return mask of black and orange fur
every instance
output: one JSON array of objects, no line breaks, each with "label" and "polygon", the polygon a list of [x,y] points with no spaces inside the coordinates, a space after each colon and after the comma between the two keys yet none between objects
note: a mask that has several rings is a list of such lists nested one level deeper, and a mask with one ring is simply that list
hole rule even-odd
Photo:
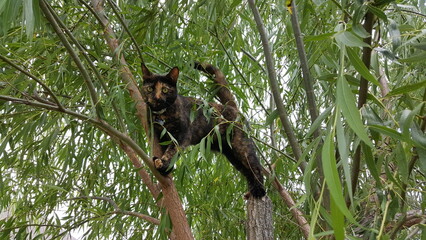
[{"label": "black and orange fur", "polygon": [[[214,136],[211,148],[216,151],[221,151],[234,166],[239,171],[246,177],[249,187],[249,193],[256,198],[264,197],[265,193],[263,182],[262,168],[256,154],[254,143],[242,129],[242,124],[238,121],[239,115],[236,102],[228,88],[228,84],[222,72],[217,68],[209,64],[201,64],[196,62],[194,68],[214,76],[214,80],[218,87],[216,94],[222,104],[208,103],[209,107],[214,110],[209,118],[203,113],[204,102],[198,99],[178,95],[176,86],[180,70],[174,66],[167,75],[159,75],[151,73],[146,66],[142,64],[143,76],[142,94],[151,111],[151,121],[154,125],[154,165],[161,174],[166,175],[171,172],[173,168],[170,164],[171,160],[177,154],[178,149],[197,144],[212,131],[215,126],[219,126],[219,130],[222,141],[216,140],[218,136]],[[230,141],[226,141],[227,128],[233,123]],[[160,142],[169,142],[169,145],[160,145]]]}]

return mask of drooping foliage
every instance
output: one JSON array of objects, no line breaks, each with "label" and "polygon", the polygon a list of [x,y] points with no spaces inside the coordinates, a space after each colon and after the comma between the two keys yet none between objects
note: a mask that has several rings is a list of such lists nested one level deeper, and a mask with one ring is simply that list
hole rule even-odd
[{"label": "drooping foliage", "polygon": [[[142,84],[140,65],[142,61],[154,72],[165,72],[178,65],[181,73],[178,85],[180,94],[213,101],[212,81],[192,68],[194,60],[212,63],[224,72],[247,124],[246,130],[255,140],[262,163],[271,172],[267,181],[268,195],[274,203],[274,232],[276,239],[301,239],[301,232],[288,208],[272,185],[275,176],[288,191],[310,224],[311,238],[328,237],[358,239],[425,237],[425,223],[426,125],[425,103],[426,99],[426,6],[424,0],[379,1],[296,1],[297,9],[286,6],[292,1],[256,1],[268,38],[275,62],[280,94],[302,153],[300,159],[296,158],[274,104],[267,73],[261,39],[248,3],[240,0],[188,1],[106,0],[105,12],[119,42],[118,47],[112,52],[106,43],[104,29],[90,2],[85,0],[1,0],[0,5],[0,214],[0,238],[73,235],[93,239],[167,239],[171,225],[169,215],[156,203],[162,196],[153,196],[120,146],[117,134],[113,138],[98,121],[103,121],[131,138],[151,157],[150,141],[137,116],[134,102],[122,77],[120,57],[125,59],[136,81]],[[209,150],[214,131],[200,143],[182,152],[173,175],[190,227],[196,239],[243,239],[245,215],[243,195],[246,190],[245,181],[223,157]],[[319,116],[313,123],[309,114],[300,59],[294,36],[289,9],[298,14]],[[41,8],[39,2],[46,2],[68,42],[67,47]],[[154,223],[138,217],[137,212],[159,220]],[[371,30],[365,29],[367,15],[371,15]],[[359,100],[364,93],[367,102],[359,107]],[[369,48],[369,64],[364,57]],[[363,41],[370,36],[371,44]],[[359,88],[363,81],[367,89]]]}]

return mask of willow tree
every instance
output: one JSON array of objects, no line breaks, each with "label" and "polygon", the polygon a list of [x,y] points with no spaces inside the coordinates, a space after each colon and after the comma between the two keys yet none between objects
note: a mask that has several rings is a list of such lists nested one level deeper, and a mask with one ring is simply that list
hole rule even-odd
[{"label": "willow tree", "polygon": [[149,130],[145,107],[138,88],[142,81],[140,65],[143,61],[154,72],[166,72],[173,66],[180,67],[179,93],[214,102],[210,80],[193,69],[193,60],[213,63],[224,72],[247,124],[246,132],[254,139],[267,176],[268,197],[272,200],[275,239],[321,238],[358,239],[424,237],[424,203],[426,162],[425,69],[426,49],[425,30],[426,8],[424,0],[326,1],[261,1],[221,0],[217,1],[73,0],[1,0],[0,5],[0,209],[4,216],[0,220],[1,238],[61,237],[68,234],[87,238],[152,239],[242,239],[251,234],[245,228],[245,182],[223,157],[210,151],[209,138],[181,153],[172,177],[163,177],[153,168]]}]

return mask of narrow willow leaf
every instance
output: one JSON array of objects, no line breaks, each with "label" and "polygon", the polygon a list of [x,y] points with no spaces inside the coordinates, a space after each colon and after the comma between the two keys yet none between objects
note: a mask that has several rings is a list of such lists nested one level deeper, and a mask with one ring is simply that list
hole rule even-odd
[{"label": "narrow willow leaf", "polygon": [[272,114],[271,112],[267,118],[266,117],[265,124],[263,125],[267,126],[271,125],[273,121],[277,118],[278,118],[279,114],[277,109],[276,108],[273,112],[272,110]]},{"label": "narrow willow leaf", "polygon": [[365,79],[374,84],[377,86],[381,86],[380,85],[377,79],[371,74],[369,70],[362,61],[359,57],[355,50],[349,47],[346,48],[346,49],[348,57],[350,61],[354,67]]},{"label": "narrow willow leaf", "polygon": [[351,91],[347,82],[343,77],[339,77],[337,84],[337,103],[341,110],[343,115],[351,128],[360,139],[365,142],[368,146],[372,147],[373,145],[366,132],[366,130],[362,122],[361,117],[359,111],[355,105],[356,99]]},{"label": "narrow willow leaf", "polygon": [[395,62],[398,63],[400,63],[396,60],[398,59],[396,55],[391,51],[387,49],[379,47],[375,48],[374,49],[374,50],[380,53],[384,56],[390,60]]},{"label": "narrow willow leaf", "polygon": [[222,138],[221,134],[219,130],[219,125],[216,125],[214,128],[214,129],[217,139],[220,151],[221,153],[222,151]]},{"label": "narrow willow leaf", "polygon": [[346,45],[344,46],[355,47],[370,47],[369,45],[364,42],[358,37],[354,34],[348,31],[344,31],[336,34],[335,33],[335,38],[337,42]]},{"label": "narrow willow leaf", "polygon": [[368,10],[378,17],[379,18],[383,20],[384,22],[388,22],[388,20],[386,14],[379,8],[375,7],[370,4],[367,5]]},{"label": "narrow willow leaf", "polygon": [[234,123],[233,123],[229,124],[229,125],[226,130],[226,138],[228,146],[232,149],[232,144],[231,139],[233,131],[234,125]]},{"label": "narrow willow leaf", "polygon": [[337,205],[336,204],[333,198],[330,199],[331,218],[332,226],[334,231],[334,235],[333,235],[336,240],[341,240],[345,239],[345,230],[344,232],[345,225],[344,216]]},{"label": "narrow willow leaf", "polygon": [[400,119],[400,126],[402,130],[402,135],[405,137],[403,138],[409,139],[410,137],[410,129],[413,123],[415,115],[418,114],[418,113],[423,106],[423,104],[419,104],[418,106],[411,111],[412,110],[407,110],[407,109],[403,111],[402,112]]},{"label": "narrow willow leaf", "polygon": [[308,132],[305,137],[306,138],[310,137],[317,128],[319,128],[319,127],[325,118],[329,116],[330,113],[334,106],[329,106],[325,111],[318,116],[312,124]]},{"label": "narrow willow leaf", "polygon": [[336,163],[334,146],[333,139],[334,134],[332,130],[327,136],[324,142],[322,153],[322,162],[325,180],[329,189],[331,196],[335,202],[336,205],[343,214],[349,220],[353,223],[357,223],[356,222],[346,205],[343,195],[343,189],[340,181]]},{"label": "narrow willow leaf", "polygon": [[352,29],[354,33],[363,38],[366,38],[370,36],[370,35],[361,24],[356,24],[354,25],[353,25]]},{"label": "narrow willow leaf", "polygon": [[332,38],[335,33],[333,32],[329,33],[328,33],[317,35],[306,36],[304,39],[305,42],[318,41],[326,40],[328,39],[332,39]]},{"label": "narrow willow leaf", "polygon": [[26,33],[28,38],[31,39],[34,31],[35,21],[33,10],[33,0],[25,0],[24,3],[24,11],[25,21]]},{"label": "narrow willow leaf", "polygon": [[61,187],[55,185],[45,184],[44,186],[47,188],[49,188],[53,190],[65,192],[69,192],[67,190]]},{"label": "narrow willow leaf", "polygon": [[397,145],[397,147],[395,153],[397,157],[395,158],[397,162],[398,169],[397,170],[398,173],[402,179],[403,183],[404,181],[405,183],[408,178],[408,171],[409,173],[408,166],[408,161],[407,154],[409,151],[406,146],[406,145],[399,142]]},{"label": "narrow willow leaf", "polygon": [[377,185],[380,186],[381,181],[379,177],[379,173],[376,166],[373,154],[370,147],[369,147],[363,143],[361,143],[365,159],[366,164],[371,174],[374,178],[376,182]]},{"label": "narrow willow leaf", "polygon": [[340,161],[342,165],[346,184],[351,202],[353,201],[352,188],[351,174],[349,164],[349,155],[348,142],[346,139],[344,131],[342,122],[340,117],[338,117],[336,123],[336,134],[338,150],[340,155]]},{"label": "narrow willow leaf", "polygon": [[407,85],[394,89],[387,94],[387,96],[393,96],[401,94],[403,94],[418,90],[426,87],[426,80],[416,83]]},{"label": "narrow willow leaf", "polygon": [[422,148],[426,150],[426,134],[421,130],[417,124],[418,123],[413,123],[411,129],[411,135],[413,140],[417,147],[418,147]]},{"label": "narrow willow leaf", "polygon": [[426,51],[426,42],[424,41],[422,41],[424,42],[409,44],[415,48],[425,51]]},{"label": "narrow willow leaf", "polygon": [[419,161],[417,161],[418,164],[422,173],[424,174],[422,175],[426,174],[426,150],[420,148],[418,149],[417,150],[419,157]]},{"label": "narrow willow leaf", "polygon": [[410,63],[417,62],[423,62],[426,58],[426,52],[423,52],[419,54],[415,54],[408,58],[403,59],[399,59],[400,62]]},{"label": "narrow willow leaf", "polygon": [[201,139],[199,146],[200,146],[199,148],[201,156],[205,159],[206,157],[206,149],[205,151],[206,143],[206,137],[205,137]]},{"label": "narrow willow leaf", "polygon": [[370,125],[369,128],[383,134],[391,137],[397,140],[408,142],[410,140],[405,138],[404,138],[402,134],[395,130],[391,128],[385,126],[377,125]]},{"label": "narrow willow leaf", "polygon": [[394,20],[390,19],[389,22],[389,29],[388,31],[392,41],[392,45],[394,50],[400,46],[401,44],[401,34],[398,27],[397,23]]}]

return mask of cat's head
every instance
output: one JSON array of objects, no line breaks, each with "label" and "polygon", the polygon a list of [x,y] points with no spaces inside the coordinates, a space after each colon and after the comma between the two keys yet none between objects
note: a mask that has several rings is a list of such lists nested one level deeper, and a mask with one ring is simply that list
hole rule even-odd
[{"label": "cat's head", "polygon": [[168,74],[164,75],[160,75],[151,73],[146,66],[142,64],[143,77],[142,94],[143,98],[150,108],[154,111],[162,111],[174,103],[177,97],[177,90],[176,86],[178,78],[179,72],[179,68],[175,67],[170,70]]}]

